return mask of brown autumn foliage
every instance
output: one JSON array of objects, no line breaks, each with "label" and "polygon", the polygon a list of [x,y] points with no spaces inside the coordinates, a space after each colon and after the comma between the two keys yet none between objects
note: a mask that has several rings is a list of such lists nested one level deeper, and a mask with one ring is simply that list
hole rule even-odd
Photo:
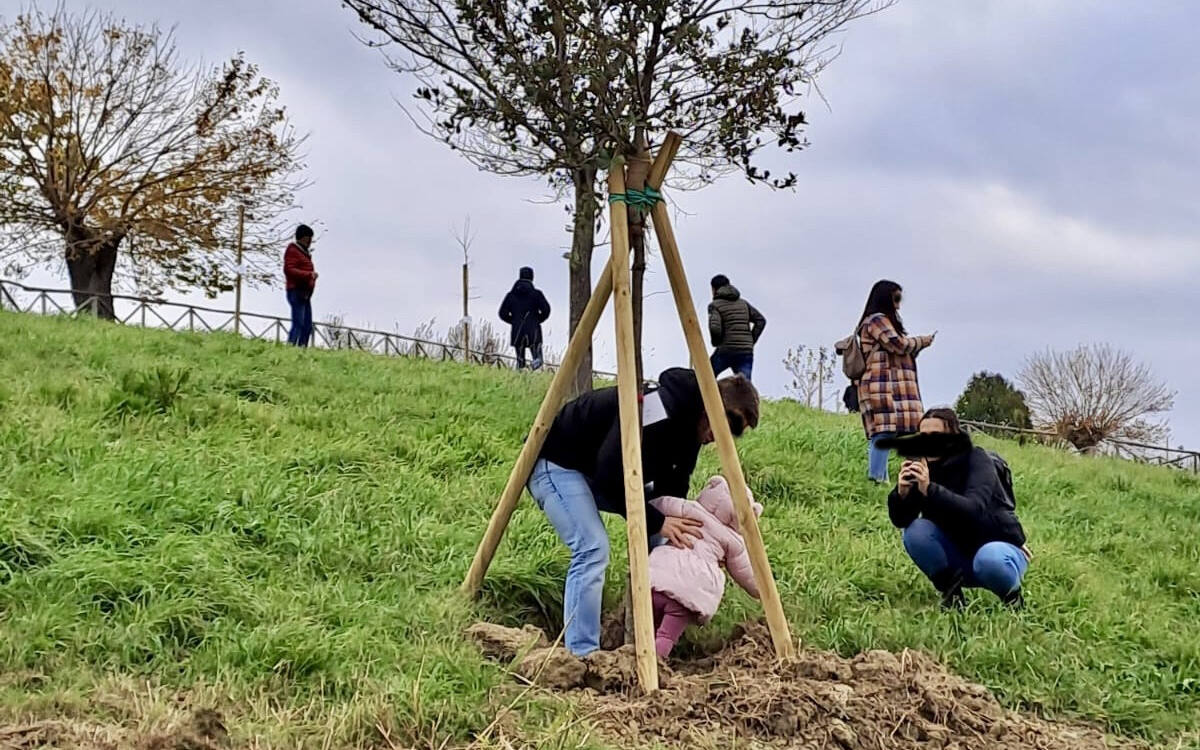
[{"label": "brown autumn foliage", "polygon": [[247,208],[245,259],[250,283],[266,280],[265,260],[277,254],[279,216],[295,206],[302,141],[277,101],[278,88],[239,54],[215,69],[191,67],[180,60],[171,34],[154,27],[133,26],[96,11],[71,14],[62,7],[48,14],[33,7],[0,28],[0,224],[6,236],[0,255],[17,269],[64,259],[78,304],[91,303],[101,317],[112,317],[113,278],[129,280],[138,291],[158,294],[163,288],[199,289],[211,295],[233,287],[239,203]]}]

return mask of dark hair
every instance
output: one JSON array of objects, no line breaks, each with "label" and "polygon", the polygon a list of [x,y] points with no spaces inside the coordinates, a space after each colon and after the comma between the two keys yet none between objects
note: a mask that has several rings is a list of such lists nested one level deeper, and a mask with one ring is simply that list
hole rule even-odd
[{"label": "dark hair", "polygon": [[759,421],[759,394],[750,380],[741,375],[737,375],[717,381],[731,431],[736,436],[740,436],[746,428],[756,428]]},{"label": "dark hair", "polygon": [[314,235],[312,228],[304,224],[300,224],[295,231],[295,238],[297,241],[304,238],[312,238]]},{"label": "dark hair", "polygon": [[729,285],[730,281],[726,275],[722,274],[717,274],[711,278],[711,285],[713,289],[717,289]]},{"label": "dark hair", "polygon": [[950,408],[943,407],[929,409],[922,417],[921,421],[928,419],[938,419],[944,422],[949,433],[954,434],[963,434],[963,430],[958,416],[954,410]]},{"label": "dark hair", "polygon": [[524,280],[533,281],[534,277],[534,270],[530,267],[526,266],[519,269],[519,279]]},{"label": "dark hair", "polygon": [[886,280],[880,280],[872,287],[859,325],[872,315],[882,313],[888,318],[897,332],[901,335],[905,335],[906,331],[896,308],[895,295],[903,293],[900,285],[894,282]]}]

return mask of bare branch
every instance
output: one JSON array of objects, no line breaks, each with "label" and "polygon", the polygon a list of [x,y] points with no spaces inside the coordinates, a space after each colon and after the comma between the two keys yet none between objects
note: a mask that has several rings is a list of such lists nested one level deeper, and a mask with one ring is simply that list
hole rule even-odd
[{"label": "bare branch", "polygon": [[1019,374],[1035,424],[1054,431],[1081,450],[1090,451],[1105,440],[1116,439],[1155,442],[1165,433],[1165,425],[1148,421],[1146,417],[1166,413],[1173,407],[1175,393],[1155,378],[1147,366],[1134,361],[1131,355],[1105,344],[1079,347],[1067,352],[1047,351],[1030,356]]}]

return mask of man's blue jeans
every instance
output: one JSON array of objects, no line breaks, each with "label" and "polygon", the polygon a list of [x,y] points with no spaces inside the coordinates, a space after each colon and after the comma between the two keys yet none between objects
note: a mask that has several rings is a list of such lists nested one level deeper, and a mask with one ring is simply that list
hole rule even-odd
[{"label": "man's blue jeans", "polygon": [[710,360],[715,376],[720,376],[726,369],[730,369],[736,374],[743,375],[748,380],[752,380],[753,352],[722,352],[718,350],[711,355]]},{"label": "man's blue jeans", "polygon": [[539,459],[535,465],[528,484],[529,491],[571,553],[565,586],[564,600],[565,646],[573,655],[582,656],[600,649],[601,611],[606,569],[609,561],[609,538],[596,506],[590,486],[582,473],[566,469],[544,459]]},{"label": "man's blue jeans", "polygon": [[313,325],[311,301],[308,291],[292,289],[287,291],[287,298],[291,311],[291,327],[288,337],[288,343],[300,347],[307,347],[313,332]]},{"label": "man's blue jeans", "polygon": [[924,574],[932,580],[941,572],[951,569],[962,572],[964,587],[986,588],[1002,598],[1017,590],[1028,567],[1028,560],[1020,547],[1006,542],[997,541],[984,544],[969,562],[935,523],[919,517],[903,531],[903,544],[908,554]]},{"label": "man's blue jeans", "polygon": [[868,475],[871,480],[885,483],[889,481],[888,464],[890,450],[877,447],[878,441],[887,438],[895,437],[895,433],[890,432],[876,434],[870,438],[868,452],[869,462]]}]

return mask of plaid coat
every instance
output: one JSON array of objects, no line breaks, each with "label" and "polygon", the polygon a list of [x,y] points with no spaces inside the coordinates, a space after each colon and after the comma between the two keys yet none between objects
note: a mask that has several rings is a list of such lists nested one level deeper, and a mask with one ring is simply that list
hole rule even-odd
[{"label": "plaid coat", "polygon": [[924,411],[918,384],[915,355],[931,344],[929,336],[906,337],[899,334],[886,316],[880,313],[867,317],[860,331],[861,340],[867,368],[859,384],[859,402],[865,430],[868,438],[880,433],[890,432],[903,434],[917,431]]}]

